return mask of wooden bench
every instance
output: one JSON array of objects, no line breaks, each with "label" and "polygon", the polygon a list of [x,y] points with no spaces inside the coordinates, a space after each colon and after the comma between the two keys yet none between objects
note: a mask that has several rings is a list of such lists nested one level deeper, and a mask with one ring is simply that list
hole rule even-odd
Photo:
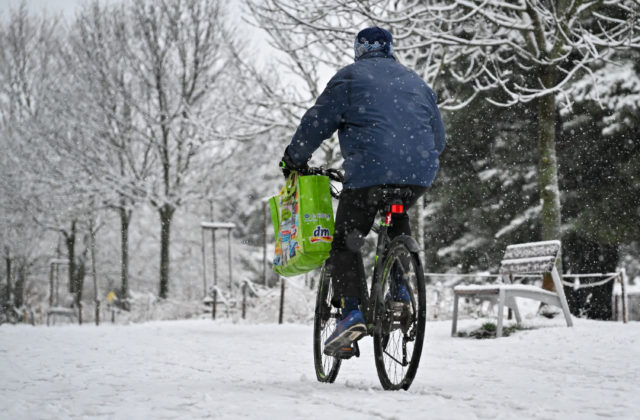
[{"label": "wooden bench", "polygon": [[[503,280],[503,284],[458,286],[454,287],[454,305],[451,335],[455,335],[457,330],[458,302],[460,297],[474,298],[491,301],[498,304],[498,316],[496,336],[501,338],[503,327],[503,314],[505,306],[512,309],[518,323],[522,322],[516,301],[516,297],[537,300],[561,309],[565,317],[566,322],[569,327],[573,325],[560,276],[556,267],[556,262],[559,256],[561,247],[560,240],[538,242],[510,245],[506,248],[504,256],[501,262],[500,273]],[[529,275],[534,274],[542,276],[550,273],[555,287],[555,292],[548,291],[536,286],[511,284],[515,275]]]},{"label": "wooden bench", "polygon": [[46,316],[46,325],[50,327],[52,319],[55,321],[55,316],[63,316],[67,318],[72,321],[78,321],[78,314],[76,308],[62,307],[51,307],[47,309]]},{"label": "wooden bench", "polygon": [[56,304],[51,306],[47,309],[46,316],[46,322],[47,326],[51,325],[53,320],[55,324],[56,317],[61,316],[68,318],[69,321],[77,321],[79,317],[77,309],[75,303],[75,297],[73,293],[67,293],[58,299],[57,295],[55,301],[61,301],[62,304]]}]

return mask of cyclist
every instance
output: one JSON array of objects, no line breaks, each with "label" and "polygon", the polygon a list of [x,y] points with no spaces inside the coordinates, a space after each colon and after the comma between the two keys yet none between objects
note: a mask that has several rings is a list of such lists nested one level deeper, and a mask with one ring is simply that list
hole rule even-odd
[{"label": "cyclist", "polygon": [[[354,42],[355,62],[339,70],[328,83],[314,105],[304,115],[280,163],[286,178],[291,170],[304,170],[313,152],[337,130],[345,171],[344,188],[339,201],[335,221],[335,230],[328,266],[336,297],[333,304],[341,307],[341,319],[325,344],[325,353],[333,355],[341,348],[349,346],[366,333],[364,318],[359,306],[360,289],[365,275],[357,238],[367,235],[382,204],[376,192],[385,186],[400,186],[407,193],[404,202],[406,209],[414,204],[432,183],[439,167],[439,156],[445,148],[445,131],[434,92],[416,73],[397,62],[392,51],[392,36],[388,31],[378,27],[369,27],[359,32]],[[401,234],[411,235],[407,214],[394,214],[389,234],[391,238]],[[392,299],[406,303],[410,298],[404,282],[399,281],[393,291]]]}]

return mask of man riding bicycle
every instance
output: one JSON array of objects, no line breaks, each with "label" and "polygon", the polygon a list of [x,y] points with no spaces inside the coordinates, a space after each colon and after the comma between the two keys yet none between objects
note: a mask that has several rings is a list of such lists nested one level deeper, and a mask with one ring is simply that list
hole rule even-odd
[{"label": "man riding bicycle", "polygon": [[[329,354],[356,341],[366,333],[365,321],[359,305],[360,288],[365,276],[363,264],[356,238],[367,235],[383,202],[378,193],[384,186],[401,187],[405,196],[404,204],[407,209],[420,198],[433,181],[439,166],[439,156],[445,148],[445,131],[434,92],[415,72],[398,63],[392,53],[392,35],[380,27],[369,27],[359,32],[354,42],[355,62],[339,70],[333,77],[315,103],[304,115],[280,163],[286,177],[291,170],[303,170],[314,151],[337,130],[345,170],[344,188],[339,201],[335,221],[335,230],[328,264],[337,300],[342,309],[340,322],[325,344],[325,352]],[[411,234],[408,216],[404,214],[394,214],[390,237]],[[390,298],[399,302],[409,302],[409,291],[399,280]]]}]

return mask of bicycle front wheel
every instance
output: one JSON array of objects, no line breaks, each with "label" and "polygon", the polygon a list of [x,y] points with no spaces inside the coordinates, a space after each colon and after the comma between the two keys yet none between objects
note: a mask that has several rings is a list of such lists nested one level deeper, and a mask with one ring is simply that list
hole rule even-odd
[{"label": "bicycle front wheel", "polygon": [[417,254],[409,250],[405,239],[399,238],[394,239],[390,244],[376,279],[377,284],[374,338],[374,350],[376,367],[380,381],[385,390],[408,390],[417,372],[423,347],[426,321],[426,297],[424,275],[422,265]]},{"label": "bicycle front wheel", "polygon": [[314,360],[316,375],[319,382],[333,383],[337,377],[341,363],[341,359],[323,354],[324,343],[336,327],[336,321],[339,317],[339,309],[334,307],[331,303],[333,296],[333,289],[330,277],[323,265],[317,293],[314,320]]}]

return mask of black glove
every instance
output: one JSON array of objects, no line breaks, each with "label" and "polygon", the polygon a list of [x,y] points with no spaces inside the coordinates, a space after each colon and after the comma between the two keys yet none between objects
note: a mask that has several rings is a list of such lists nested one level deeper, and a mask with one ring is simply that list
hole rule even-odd
[{"label": "black glove", "polygon": [[306,163],[302,165],[298,165],[294,163],[288,153],[288,147],[284,153],[282,160],[280,162],[279,166],[286,180],[289,176],[292,171],[303,171],[309,168]]},{"label": "black glove", "polygon": [[279,169],[280,168],[286,180],[287,178],[288,180],[291,170],[287,164],[284,158],[280,161],[279,165]]}]

